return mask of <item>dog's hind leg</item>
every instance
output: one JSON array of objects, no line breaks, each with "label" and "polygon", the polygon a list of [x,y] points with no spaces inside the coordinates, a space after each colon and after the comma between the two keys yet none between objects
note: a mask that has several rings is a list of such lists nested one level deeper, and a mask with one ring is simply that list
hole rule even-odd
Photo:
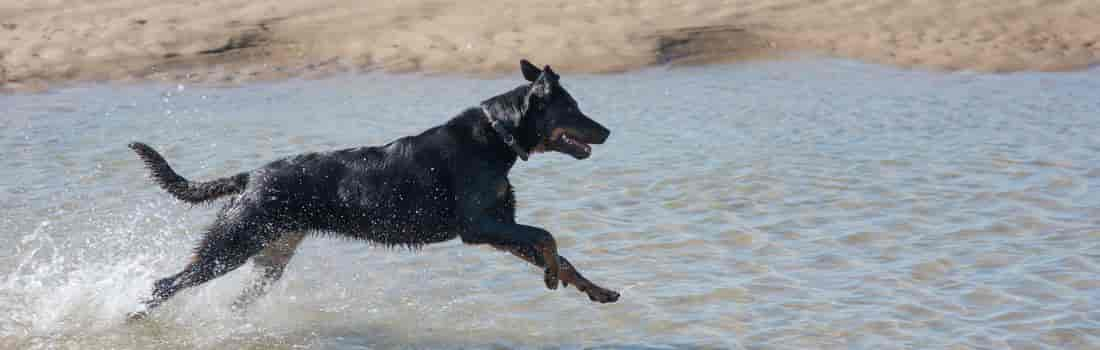
[{"label": "dog's hind leg", "polygon": [[297,247],[305,237],[304,232],[284,233],[279,239],[269,242],[260,253],[253,257],[253,262],[260,273],[234,302],[232,307],[240,312],[257,299],[267,293],[271,286],[280,279],[287,265],[293,256]]},{"label": "dog's hind leg", "polygon": [[[609,303],[617,301],[620,295],[616,292],[599,286],[588,280],[564,257],[559,255],[558,257],[560,265],[560,277],[561,281],[564,286],[573,285],[582,292],[586,293],[591,300],[602,303]],[[507,251],[524,260],[542,268],[546,266],[543,256],[538,251],[534,246],[515,246],[499,245],[493,244],[493,247],[502,250]]]},{"label": "dog's hind leg", "polygon": [[261,228],[257,222],[266,222],[258,220],[237,219],[218,220],[208,231],[196,250],[191,262],[180,272],[155,282],[151,298],[143,301],[146,309],[129,315],[131,320],[143,319],[149,310],[154,309],[181,290],[196,286],[223,275],[239,267],[250,257],[258,253],[273,234],[269,229]]}]

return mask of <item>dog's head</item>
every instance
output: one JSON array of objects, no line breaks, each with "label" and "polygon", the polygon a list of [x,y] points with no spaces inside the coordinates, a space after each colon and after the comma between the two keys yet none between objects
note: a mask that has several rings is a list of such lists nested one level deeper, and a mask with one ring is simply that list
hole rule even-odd
[{"label": "dog's head", "polygon": [[527,160],[529,154],[547,151],[554,151],[568,154],[577,159],[585,159],[591,155],[591,144],[600,144],[606,141],[610,133],[608,129],[581,112],[575,100],[559,83],[559,77],[548,65],[541,70],[526,60],[521,60],[521,68],[523,75],[530,83],[512,91],[489,99],[482,103],[482,107],[489,118],[496,132],[523,160]]}]

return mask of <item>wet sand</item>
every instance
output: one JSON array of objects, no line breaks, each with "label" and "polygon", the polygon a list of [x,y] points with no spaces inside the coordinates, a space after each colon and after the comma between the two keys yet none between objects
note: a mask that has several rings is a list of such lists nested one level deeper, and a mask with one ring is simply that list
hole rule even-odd
[{"label": "wet sand", "polygon": [[347,0],[220,0],[193,2],[134,0],[82,0],[20,1],[0,7],[0,91],[40,91],[59,81],[97,81],[173,80],[212,84],[233,84],[256,80],[320,76],[351,71],[369,71],[488,74],[514,70],[517,59],[527,57],[538,63],[550,63],[563,72],[616,72],[654,65],[779,58],[794,54],[821,54],[908,67],[995,72],[1029,70],[1048,71],[1080,69],[1100,61],[1100,2],[1092,0],[937,0],[915,1],[880,0],[632,1],[516,1],[488,0],[464,4],[424,0],[351,1]]}]

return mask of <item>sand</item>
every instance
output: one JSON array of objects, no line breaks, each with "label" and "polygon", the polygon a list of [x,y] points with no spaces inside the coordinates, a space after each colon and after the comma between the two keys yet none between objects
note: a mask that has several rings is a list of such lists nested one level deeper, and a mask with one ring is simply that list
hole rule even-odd
[{"label": "sand", "polygon": [[487,0],[458,2],[418,0],[216,0],[188,1],[111,0],[9,0],[0,5],[0,91],[39,91],[59,82],[161,80],[222,84],[291,77],[314,77],[345,72],[366,71],[490,74],[513,72],[520,57],[551,65],[561,72],[619,72],[659,64],[683,64],[779,58],[806,53],[836,56],[908,67],[995,72],[1029,70],[1048,71],[1081,69],[1100,61],[1100,0],[821,0],[685,1],[663,0],[629,1]]}]

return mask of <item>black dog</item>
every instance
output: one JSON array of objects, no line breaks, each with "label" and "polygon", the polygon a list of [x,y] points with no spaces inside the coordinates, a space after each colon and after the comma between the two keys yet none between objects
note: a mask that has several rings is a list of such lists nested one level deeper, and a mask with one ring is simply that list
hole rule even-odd
[{"label": "black dog", "polygon": [[482,102],[479,107],[470,108],[444,124],[382,146],[354,148],[322,153],[308,153],[275,161],[255,170],[208,182],[191,182],[175,173],[160,154],[142,142],[129,145],[144,160],[156,182],[177,199],[196,204],[233,194],[206,232],[190,263],[180,272],[155,282],[151,297],[143,302],[147,309],[131,315],[140,318],[179,291],[209,281],[239,267],[251,256],[263,273],[233,305],[241,308],[260,295],[280,276],[299,243],[309,233],[337,234],[390,245],[417,246],[460,238],[466,244],[489,244],[545,269],[544,280],[548,288],[572,284],[592,300],[603,303],[617,301],[619,294],[590,282],[566,259],[558,255],[554,237],[544,229],[515,223],[515,198],[507,175],[518,158],[525,160],[533,153],[557,150],[581,160],[591,155],[591,144],[602,144],[611,132],[582,113],[549,66],[541,70],[524,59],[520,69],[529,83]]}]

